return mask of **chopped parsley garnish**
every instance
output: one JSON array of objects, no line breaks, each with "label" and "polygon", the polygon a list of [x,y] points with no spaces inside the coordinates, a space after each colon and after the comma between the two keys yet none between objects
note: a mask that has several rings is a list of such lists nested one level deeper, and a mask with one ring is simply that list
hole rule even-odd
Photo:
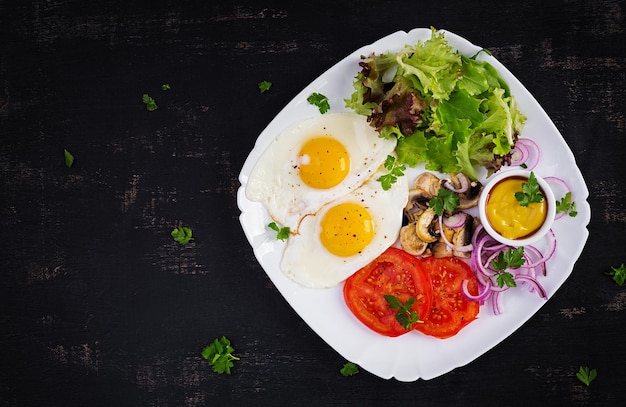
[{"label": "chopped parsley garnish", "polygon": [[396,182],[398,177],[403,176],[406,168],[405,165],[398,165],[394,156],[388,155],[384,163],[384,167],[389,171],[389,173],[381,176],[376,180],[381,183],[383,190],[389,190],[394,183]]},{"label": "chopped parsley garnish", "polygon": [[66,149],[64,149],[64,153],[65,163],[67,167],[72,167],[72,166],[74,162],[74,156]]},{"label": "chopped parsley garnish", "polygon": [[505,271],[509,268],[519,268],[526,262],[523,256],[524,252],[524,248],[520,246],[514,249],[509,249],[505,251],[500,251],[497,258],[493,260],[491,264],[493,269],[497,272],[496,282],[501,289],[505,284],[509,287],[516,287],[517,285],[512,274],[512,273]]},{"label": "chopped parsley garnish", "polygon": [[148,111],[153,111],[159,108],[155,100],[147,94],[143,94],[142,99],[144,104],[145,104]]},{"label": "chopped parsley garnish", "polygon": [[325,95],[318,93],[315,92],[310,95],[307,99],[308,102],[313,105],[317,106],[321,114],[323,114],[327,112],[330,108],[329,100]]},{"label": "chopped parsley garnish", "polygon": [[162,90],[165,91],[172,89],[170,88],[172,87],[168,84],[163,84],[161,87]]},{"label": "chopped parsley garnish", "polygon": [[276,238],[279,240],[284,240],[288,238],[289,237],[290,229],[288,226],[283,227],[279,227],[275,222],[270,222],[267,226],[271,229],[277,232],[277,234]]},{"label": "chopped parsley garnish", "polygon": [[272,85],[272,82],[266,81],[265,80],[260,82],[259,81],[258,85],[260,92],[263,93],[269,90]]},{"label": "chopped parsley garnish", "polygon": [[540,191],[539,185],[534,172],[531,171],[529,178],[527,183],[522,183],[522,192],[516,192],[515,197],[520,203],[520,205],[525,207],[532,203],[539,203],[543,201],[543,196]]},{"label": "chopped parsley garnish", "polygon": [[388,294],[383,296],[391,309],[397,310],[395,317],[398,322],[407,330],[410,330],[413,326],[415,324],[420,322],[419,316],[416,312],[411,309],[415,301],[415,297],[411,297],[403,304],[397,297],[393,295]]},{"label": "chopped parsley garnish", "polygon": [[429,200],[429,205],[438,216],[443,216],[444,210],[446,210],[450,212],[454,211],[460,202],[459,196],[454,192],[448,189],[444,188],[440,188],[437,195]]},{"label": "chopped parsley garnish", "polygon": [[179,243],[184,245],[188,244],[192,239],[193,241],[192,233],[192,229],[188,227],[179,226],[179,227],[174,228],[171,233],[171,235],[175,241]]},{"label": "chopped parsley garnish", "polygon": [[624,264],[620,264],[622,265],[619,267],[611,267],[611,271],[607,273],[610,276],[612,276],[612,278],[619,286],[623,285],[626,279],[626,268]]},{"label": "chopped parsley garnish", "polygon": [[577,216],[576,205],[571,199],[572,195],[571,192],[567,192],[565,196],[561,200],[557,200],[556,205],[556,213],[562,212],[569,215],[569,216],[573,217]]},{"label": "chopped parsley garnish", "polygon": [[344,366],[340,369],[340,373],[344,376],[352,376],[360,372],[357,365],[351,362],[348,362],[344,364]]},{"label": "chopped parsley garnish", "polygon": [[230,369],[234,366],[233,361],[239,360],[241,359],[233,355],[234,349],[231,345],[230,341],[223,335],[220,339],[216,339],[209,345],[204,348],[201,353],[202,357],[208,361],[214,372],[221,374],[224,373],[229,374],[231,373]]},{"label": "chopped parsley garnish", "polygon": [[592,381],[597,377],[597,373],[596,369],[589,369],[589,367],[585,366],[580,366],[579,370],[576,374],[576,376],[580,381],[588,386],[589,386]]}]

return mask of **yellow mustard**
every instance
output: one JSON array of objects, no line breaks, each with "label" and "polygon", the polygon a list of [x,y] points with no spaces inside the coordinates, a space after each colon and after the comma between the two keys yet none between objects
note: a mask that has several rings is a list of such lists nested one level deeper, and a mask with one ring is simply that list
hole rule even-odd
[{"label": "yellow mustard", "polygon": [[525,178],[511,178],[498,182],[491,191],[487,200],[486,209],[487,217],[492,227],[504,237],[512,240],[527,237],[539,229],[545,220],[547,215],[547,206],[545,198],[539,203],[531,203],[527,206],[521,206],[519,202],[515,197],[515,192],[522,192],[522,183],[527,182]]}]

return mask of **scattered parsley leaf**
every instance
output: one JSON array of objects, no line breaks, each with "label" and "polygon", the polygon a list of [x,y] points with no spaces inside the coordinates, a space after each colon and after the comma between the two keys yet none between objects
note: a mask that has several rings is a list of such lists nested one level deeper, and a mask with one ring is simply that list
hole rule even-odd
[{"label": "scattered parsley leaf", "polygon": [[523,163],[519,166],[524,169],[528,168],[527,164]]},{"label": "scattered parsley leaf", "polygon": [[536,177],[531,170],[529,178],[527,183],[522,183],[522,192],[516,192],[515,197],[520,203],[520,205],[525,207],[532,203],[537,203],[542,202],[543,196],[540,191],[539,185],[537,181]]},{"label": "scattered parsley leaf", "polygon": [[410,330],[413,326],[415,324],[420,322],[419,315],[414,311],[410,309],[415,301],[415,297],[410,297],[403,305],[401,302],[396,296],[387,294],[383,296],[391,309],[397,309],[395,318],[406,330]]},{"label": "scattered parsley leaf", "polygon": [[624,264],[620,264],[622,265],[619,267],[611,267],[611,271],[605,274],[612,276],[613,280],[621,287],[624,283],[626,279],[626,268]]},{"label": "scattered parsley leaf", "polygon": [[272,85],[272,82],[266,81],[265,80],[260,82],[259,81],[258,85],[260,92],[263,93],[269,90]]},{"label": "scattered parsley leaf", "polygon": [[144,104],[146,104],[146,107],[148,111],[153,111],[159,108],[154,99],[147,94],[143,94],[142,99]]},{"label": "scattered parsley leaf", "polygon": [[571,192],[567,192],[565,196],[561,200],[557,200],[556,205],[556,209],[557,213],[562,212],[569,215],[569,216],[574,217],[577,215],[576,206],[575,202],[571,201],[571,196],[572,196]]},{"label": "scattered parsley leaf", "polygon": [[389,173],[381,176],[376,180],[381,183],[383,190],[389,190],[393,184],[397,181],[398,177],[403,176],[406,168],[404,164],[400,165],[396,162],[396,158],[392,155],[388,155],[384,163],[384,167],[389,171]]},{"label": "scattered parsley leaf", "polygon": [[284,240],[288,238],[289,237],[290,229],[288,226],[283,227],[279,227],[275,222],[270,222],[267,226],[271,229],[277,232],[277,234],[276,238],[279,240]]},{"label": "scattered parsley leaf", "polygon": [[459,196],[454,192],[448,189],[444,188],[440,188],[437,195],[429,200],[429,205],[438,216],[443,216],[444,210],[446,210],[450,212],[454,211],[460,202]]},{"label": "scattered parsley leaf", "polygon": [[193,241],[192,233],[192,229],[188,227],[179,226],[179,227],[174,228],[171,233],[171,235],[175,241],[179,243],[184,245],[188,244],[192,239]]},{"label": "scattered parsley leaf", "polygon": [[524,248],[520,246],[513,249],[509,248],[508,250],[499,252],[497,258],[492,260],[491,265],[497,273],[496,282],[501,289],[505,284],[509,287],[517,287],[516,283],[512,274],[505,270],[509,268],[519,268],[526,262],[523,256],[524,252]]},{"label": "scattered parsley leaf", "polygon": [[330,108],[329,100],[328,99],[325,95],[318,93],[315,92],[310,95],[307,99],[308,102],[313,105],[317,106],[321,114],[323,114],[327,112]]},{"label": "scattered parsley leaf", "polygon": [[230,374],[230,369],[234,366],[233,361],[240,360],[239,358],[233,355],[234,349],[231,345],[230,341],[223,335],[220,339],[216,339],[209,345],[204,348],[201,353],[202,357],[208,361],[214,372],[221,374],[223,373]]},{"label": "scattered parsley leaf", "polygon": [[64,153],[65,163],[67,167],[72,167],[72,166],[74,162],[74,156],[66,149],[64,149]]},{"label": "scattered parsley leaf", "polygon": [[576,376],[580,381],[588,386],[589,386],[592,381],[597,377],[597,373],[596,369],[591,369],[590,371],[589,367],[585,366],[580,366],[579,370],[576,374]]},{"label": "scattered parsley leaf", "polygon": [[351,362],[348,362],[344,364],[344,366],[340,369],[340,373],[344,376],[352,376],[358,373],[359,373],[359,369],[357,365]]},{"label": "scattered parsley leaf", "polygon": [[168,84],[163,84],[161,87],[162,90],[165,91],[172,89],[170,88],[172,87]]}]

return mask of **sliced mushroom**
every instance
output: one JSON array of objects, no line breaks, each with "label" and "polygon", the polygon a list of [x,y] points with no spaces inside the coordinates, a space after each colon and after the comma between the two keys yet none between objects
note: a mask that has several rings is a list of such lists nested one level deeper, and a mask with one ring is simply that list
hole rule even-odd
[{"label": "sliced mushroom", "polygon": [[445,242],[441,241],[437,241],[436,243],[431,244],[430,249],[431,247],[431,252],[433,257],[439,258],[448,257],[452,257],[453,255],[453,251]]},{"label": "sliced mushroom", "polygon": [[[471,216],[467,216],[464,225],[456,230],[451,242],[455,247],[461,247],[466,246],[471,243],[471,241],[474,229],[474,218]],[[453,250],[453,255],[457,257],[470,258],[471,252],[467,251],[463,251]]]},{"label": "sliced mushroom", "polygon": [[440,235],[438,229],[438,225],[436,220],[437,216],[432,208],[427,208],[420,216],[416,224],[416,231],[419,238],[425,242],[429,243],[437,241]]},{"label": "sliced mushroom", "polygon": [[419,238],[416,231],[416,223],[411,223],[401,228],[400,234],[400,240],[402,248],[407,252],[416,256],[421,255],[427,250],[428,244]]},{"label": "sliced mushroom", "polygon": [[481,193],[483,189],[483,185],[478,181],[472,181],[469,186],[467,192],[459,194],[459,198],[460,202],[457,208],[462,210],[467,209],[474,207],[478,205],[479,198]]},{"label": "sliced mushroom", "polygon": [[414,188],[419,188],[423,190],[432,197],[437,195],[439,190],[441,186],[441,180],[437,176],[433,174],[428,172],[424,172],[417,177],[414,182]]},{"label": "sliced mushroom", "polygon": [[409,191],[409,195],[407,203],[404,209],[404,214],[407,219],[409,223],[417,222],[419,217],[428,207],[428,202],[432,197],[427,192],[420,188],[414,188]]}]

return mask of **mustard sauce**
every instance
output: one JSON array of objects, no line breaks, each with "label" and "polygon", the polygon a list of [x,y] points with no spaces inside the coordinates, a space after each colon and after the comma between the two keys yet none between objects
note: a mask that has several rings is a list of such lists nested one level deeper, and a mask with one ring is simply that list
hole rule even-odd
[{"label": "mustard sauce", "polygon": [[520,177],[512,177],[501,181],[496,184],[491,191],[487,199],[486,208],[486,215],[493,229],[506,238],[513,240],[527,237],[537,231],[542,225],[546,219],[548,210],[545,195],[542,190],[541,192],[544,198],[540,203],[531,203],[525,207],[520,205],[519,201],[515,197],[515,192],[522,192],[522,183],[527,182],[527,179]]}]

